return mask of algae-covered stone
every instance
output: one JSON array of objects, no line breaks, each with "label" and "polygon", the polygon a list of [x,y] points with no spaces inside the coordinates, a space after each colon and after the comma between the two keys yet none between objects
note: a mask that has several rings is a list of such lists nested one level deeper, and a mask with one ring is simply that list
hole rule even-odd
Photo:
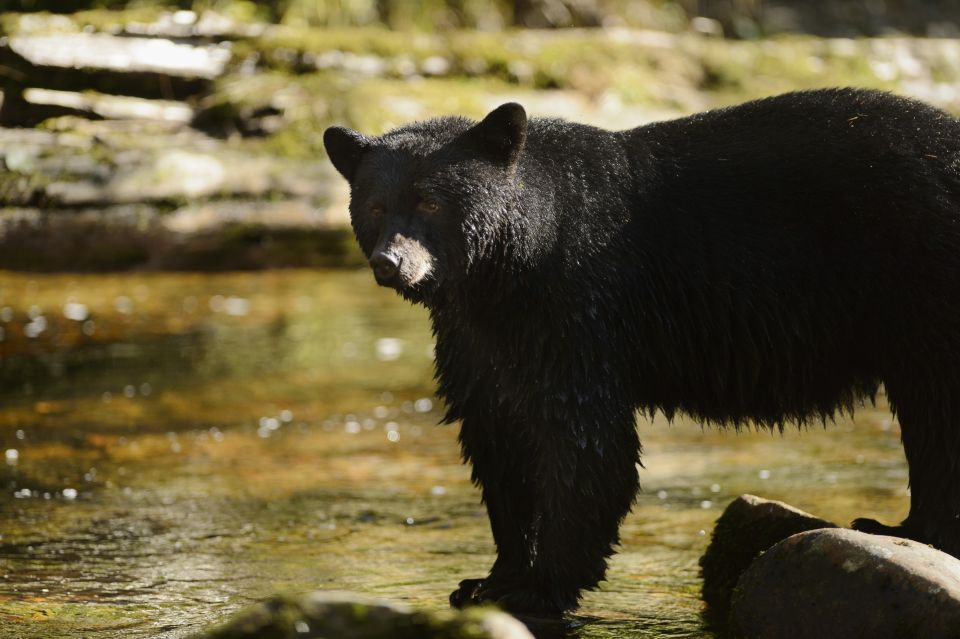
[{"label": "algae-covered stone", "polygon": [[297,597],[277,596],[250,607],[222,627],[198,635],[194,639],[415,639],[533,639],[522,623],[504,613],[492,609],[476,608],[462,612],[449,610],[437,611],[418,611],[406,606],[344,593],[318,592]]}]

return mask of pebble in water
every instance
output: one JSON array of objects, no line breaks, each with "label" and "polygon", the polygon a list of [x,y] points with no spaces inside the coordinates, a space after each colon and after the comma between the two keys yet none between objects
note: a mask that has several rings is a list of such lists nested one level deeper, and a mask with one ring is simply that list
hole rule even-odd
[{"label": "pebble in water", "polygon": [[67,302],[63,308],[63,314],[66,319],[82,322],[88,319],[89,315],[89,311],[87,306],[83,304],[74,302]]},{"label": "pebble in water", "polygon": [[5,458],[7,462],[12,464],[17,462],[19,458],[19,451],[16,449],[7,449],[5,452]]},{"label": "pebble in water", "polygon": [[130,314],[133,310],[133,302],[128,296],[119,296],[114,301],[114,309],[118,312],[125,315]]},{"label": "pebble in water", "polygon": [[384,361],[392,361],[398,359],[401,355],[403,351],[403,344],[401,340],[396,338],[387,337],[378,339],[375,344],[376,355],[379,360]]},{"label": "pebble in water", "polygon": [[32,339],[37,337],[47,329],[47,321],[45,317],[41,315],[35,315],[24,327],[23,332],[25,336]]},{"label": "pebble in water", "polygon": [[65,488],[62,492],[63,498],[67,500],[75,500],[78,496],[78,491],[73,488]]},{"label": "pebble in water", "polygon": [[250,310],[250,304],[249,300],[239,297],[231,296],[224,299],[222,303],[222,309],[227,315],[234,316],[246,316]]},{"label": "pebble in water", "polygon": [[399,441],[400,437],[399,426],[396,422],[390,421],[383,425],[386,431],[387,439],[391,442],[395,443]]},{"label": "pebble in water", "polygon": [[277,418],[264,416],[260,418],[257,433],[262,438],[268,438],[272,433],[280,428],[281,424]]}]

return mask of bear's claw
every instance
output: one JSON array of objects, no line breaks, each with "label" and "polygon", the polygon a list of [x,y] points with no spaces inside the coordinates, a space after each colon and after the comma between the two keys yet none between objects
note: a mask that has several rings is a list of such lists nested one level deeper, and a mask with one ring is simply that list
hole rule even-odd
[{"label": "bear's claw", "polygon": [[563,610],[555,604],[549,602],[543,594],[516,582],[505,582],[494,579],[466,579],[460,582],[458,589],[451,593],[449,600],[452,607],[457,608],[489,602],[494,603],[506,611],[520,615],[532,615],[541,619],[552,619],[562,617]]}]

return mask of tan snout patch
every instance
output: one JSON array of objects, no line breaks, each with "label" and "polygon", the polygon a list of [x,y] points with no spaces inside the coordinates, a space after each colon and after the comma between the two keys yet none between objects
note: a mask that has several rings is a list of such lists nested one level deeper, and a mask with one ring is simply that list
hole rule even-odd
[{"label": "tan snout patch", "polygon": [[394,236],[391,245],[391,252],[400,258],[400,279],[406,285],[411,286],[421,281],[431,273],[433,265],[433,257],[422,243],[415,239],[406,237],[398,234]]}]

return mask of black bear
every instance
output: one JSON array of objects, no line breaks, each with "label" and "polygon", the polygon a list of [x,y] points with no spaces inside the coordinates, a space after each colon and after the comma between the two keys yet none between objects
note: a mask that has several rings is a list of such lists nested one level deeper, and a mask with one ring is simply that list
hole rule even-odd
[{"label": "black bear", "polygon": [[598,585],[638,488],[639,445],[634,411],[688,414],[704,423],[782,427],[787,423],[826,420],[875,396],[881,382],[901,423],[912,491],[909,516],[897,527],[859,518],[856,529],[914,538],[960,557],[960,120],[916,101],[870,90],[835,89],[792,93],[624,131],[610,131],[555,119],[530,119],[519,104],[503,104],[478,123],[458,116],[410,124],[373,138],[338,126],[325,131],[324,144],[335,167],[351,184],[351,223],[378,282],[429,308],[436,344],[436,375],[448,422],[461,421],[461,449],[486,504],[498,556],[487,578],[464,580],[450,598],[453,605],[493,600],[511,611],[552,615],[577,607],[580,591]]}]

